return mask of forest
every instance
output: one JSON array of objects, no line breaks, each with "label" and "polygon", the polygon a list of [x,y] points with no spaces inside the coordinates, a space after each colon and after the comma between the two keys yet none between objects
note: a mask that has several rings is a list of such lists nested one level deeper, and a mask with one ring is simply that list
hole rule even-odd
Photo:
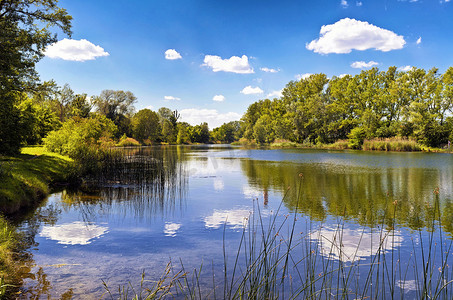
[{"label": "forest", "polygon": [[283,139],[299,143],[326,144],[349,138],[354,148],[358,148],[365,139],[386,138],[394,137],[412,139],[423,145],[434,147],[441,147],[453,139],[453,68],[451,67],[442,74],[435,67],[428,71],[414,67],[408,71],[400,71],[395,67],[391,67],[386,71],[380,71],[376,68],[361,71],[358,75],[345,75],[329,79],[325,74],[315,74],[299,81],[290,81],[282,91],[283,96],[279,99],[258,101],[249,106],[242,119],[245,139],[254,139],[259,143],[270,143],[277,139]]}]

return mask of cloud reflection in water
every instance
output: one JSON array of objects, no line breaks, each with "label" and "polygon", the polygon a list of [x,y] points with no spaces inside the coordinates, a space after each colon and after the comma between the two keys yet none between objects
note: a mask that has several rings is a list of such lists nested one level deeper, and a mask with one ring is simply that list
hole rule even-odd
[{"label": "cloud reflection in water", "polygon": [[321,252],[324,256],[335,259],[338,259],[344,262],[351,262],[361,260],[376,254],[381,250],[381,253],[386,252],[401,246],[403,239],[401,235],[397,232],[390,232],[386,231],[380,232],[375,232],[356,230],[345,228],[338,229],[330,227],[322,227],[319,231],[317,230],[312,232],[311,237],[313,240],[317,240],[321,242]]},{"label": "cloud reflection in water", "polygon": [[104,226],[101,226],[93,224],[89,224],[79,221],[75,221],[75,222],[52,226],[44,226],[40,234],[43,237],[57,241],[59,244],[72,245],[86,245],[90,244],[93,240],[100,237],[108,232],[108,228]]},{"label": "cloud reflection in water", "polygon": [[234,227],[232,229],[240,229],[244,227],[247,223],[249,217],[251,213],[251,211],[247,209],[235,209],[231,210],[214,210],[213,214],[204,218],[206,228],[218,229],[223,224]]}]

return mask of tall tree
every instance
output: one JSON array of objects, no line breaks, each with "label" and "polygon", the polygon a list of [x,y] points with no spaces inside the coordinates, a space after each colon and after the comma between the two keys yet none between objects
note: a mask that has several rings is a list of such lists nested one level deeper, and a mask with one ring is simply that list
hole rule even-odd
[{"label": "tall tree", "polygon": [[132,134],[130,118],[131,118],[134,111],[135,110],[134,105],[137,99],[132,92],[128,91],[125,92],[121,90],[116,91],[112,90],[103,90],[100,95],[92,98],[92,101],[96,108],[97,112],[105,116],[109,119],[113,121],[118,128],[117,138],[118,137],[124,134],[129,136]]},{"label": "tall tree", "polygon": [[57,35],[50,30],[54,27],[59,27],[65,34],[70,35],[71,21],[72,17],[68,15],[65,9],[58,7],[56,0],[1,0],[0,5],[0,153],[11,153],[18,152],[23,138],[17,128],[20,122],[20,115],[19,110],[16,106],[19,98],[18,92],[33,90],[39,81],[34,65],[43,57],[43,52],[46,46],[57,41]]}]

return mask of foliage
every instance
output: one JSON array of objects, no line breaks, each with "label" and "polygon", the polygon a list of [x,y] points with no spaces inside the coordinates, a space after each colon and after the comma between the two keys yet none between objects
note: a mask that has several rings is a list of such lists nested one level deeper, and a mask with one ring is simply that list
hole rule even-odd
[{"label": "foliage", "polygon": [[60,154],[67,155],[72,158],[78,158],[82,157],[85,151],[92,147],[100,146],[104,140],[110,139],[115,133],[117,129],[114,123],[109,119],[102,115],[94,115],[93,117],[85,119],[81,118],[70,119],[62,124],[62,127],[58,130],[50,132],[44,140],[45,147],[48,151],[55,152]]},{"label": "foliage", "polygon": [[354,76],[349,75],[328,79],[325,74],[315,74],[301,80],[289,82],[283,90],[281,98],[272,100],[266,99],[251,104],[242,118],[243,137],[249,140],[255,139],[260,143],[270,143],[275,139],[283,139],[298,143],[319,144],[332,143],[338,140],[350,139],[350,147],[360,148],[364,139],[401,137],[414,139],[421,144],[432,147],[437,147],[447,144],[453,135],[453,124],[449,119],[453,111],[453,67],[449,68],[444,74],[440,74],[436,68],[426,71],[422,69],[414,68],[406,72],[398,71],[396,67],[391,67],[386,71],[380,71],[376,68],[365,70]]},{"label": "foliage", "polygon": [[161,138],[164,142],[172,144],[176,142],[178,133],[177,122],[180,117],[180,115],[177,110],[173,111],[165,107],[163,107],[158,110],[159,120],[162,129]]},{"label": "foliage", "polygon": [[100,95],[92,98],[92,101],[97,112],[102,115],[113,121],[118,128],[117,133],[117,138],[125,134],[131,137],[132,133],[132,129],[130,117],[131,117],[135,110],[134,105],[137,99],[133,93],[129,91],[125,92],[121,90],[116,91],[112,90],[103,90]]},{"label": "foliage", "polygon": [[240,121],[230,121],[232,122],[225,123],[219,127],[213,129],[212,134],[212,140],[227,143],[231,143],[235,141],[238,141],[243,134],[243,127]]},{"label": "foliage", "polygon": [[353,128],[348,136],[349,138],[349,147],[353,149],[361,149],[363,142],[366,137],[366,129],[363,127],[356,127],[354,128]]},{"label": "foliage", "polygon": [[20,113],[17,107],[18,92],[35,90],[38,79],[35,69],[35,64],[42,58],[45,47],[57,41],[57,36],[51,32],[51,27],[57,27],[70,36],[71,18],[64,9],[57,7],[57,0],[12,0],[10,1],[0,1],[0,153],[18,153],[22,140],[21,132],[16,130],[20,124]]},{"label": "foliage", "polygon": [[149,109],[143,109],[138,112],[132,117],[132,125],[133,137],[143,143],[146,139],[152,142],[157,142],[159,138],[161,133],[161,129],[159,121],[159,117],[157,113]]},{"label": "foliage", "polygon": [[177,127],[178,129],[177,141],[175,142],[178,144],[187,144],[191,141],[188,132],[188,128],[192,127],[189,124],[185,123],[178,123]]},{"label": "foliage", "polygon": [[116,146],[121,147],[135,146],[139,146],[141,145],[140,142],[132,138],[128,137],[125,135],[123,135],[120,140],[119,143],[116,144]]},{"label": "foliage", "polygon": [[41,144],[43,139],[50,131],[55,130],[61,125],[59,118],[56,114],[48,105],[35,103],[33,100],[24,95],[18,107],[20,111],[20,127],[23,132],[23,142],[28,145],[34,145]]}]

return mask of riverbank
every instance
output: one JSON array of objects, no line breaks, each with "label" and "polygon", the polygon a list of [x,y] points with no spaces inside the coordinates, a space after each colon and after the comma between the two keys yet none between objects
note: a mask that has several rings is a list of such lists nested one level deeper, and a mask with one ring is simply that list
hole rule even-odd
[{"label": "riverbank", "polygon": [[31,206],[44,197],[50,192],[51,188],[59,184],[66,184],[73,174],[73,161],[68,157],[45,151],[43,147],[24,147],[19,155],[15,156],[6,156],[0,157],[0,212],[4,214],[12,214],[23,208]]},{"label": "riverbank", "polygon": [[346,150],[350,149],[368,151],[378,151],[401,152],[444,152],[449,153],[452,149],[435,148],[422,145],[411,139],[389,138],[384,139],[379,139],[365,140],[359,145],[354,146],[349,140],[339,140],[334,143],[328,144],[298,143],[285,140],[275,140],[274,142],[266,144],[257,144],[256,141],[243,139],[232,143],[232,145],[252,146],[267,146],[275,149],[290,148],[310,149],[327,150]]}]

